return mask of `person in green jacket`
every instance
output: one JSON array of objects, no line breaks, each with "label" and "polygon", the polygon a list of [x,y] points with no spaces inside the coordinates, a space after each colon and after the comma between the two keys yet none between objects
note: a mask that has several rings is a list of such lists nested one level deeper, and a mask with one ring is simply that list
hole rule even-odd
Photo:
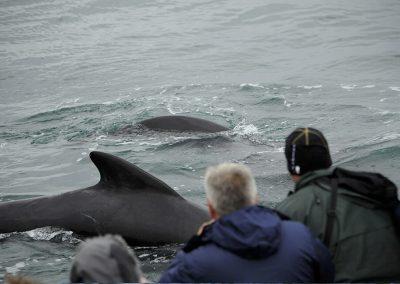
[{"label": "person in green jacket", "polygon": [[399,203],[396,186],[381,174],[351,171],[336,167],[331,167],[332,163],[327,141],[320,131],[312,128],[298,128],[287,137],[285,148],[288,170],[295,184],[295,188],[284,201],[277,206],[276,210],[294,220],[302,222],[310,228],[312,232],[328,246],[332,254],[336,272],[335,282],[380,282],[385,281],[400,282],[400,243],[399,224],[395,217],[394,210],[399,208]]}]

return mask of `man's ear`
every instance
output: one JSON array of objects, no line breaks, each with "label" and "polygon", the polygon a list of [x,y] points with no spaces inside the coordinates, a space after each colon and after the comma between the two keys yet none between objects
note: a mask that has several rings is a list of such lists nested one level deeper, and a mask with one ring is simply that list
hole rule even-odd
[{"label": "man's ear", "polygon": [[301,176],[297,175],[291,175],[291,179],[296,183],[300,180]]},{"label": "man's ear", "polygon": [[207,204],[209,212],[210,215],[213,220],[215,220],[219,218],[219,216],[215,209],[209,200],[207,198]]}]

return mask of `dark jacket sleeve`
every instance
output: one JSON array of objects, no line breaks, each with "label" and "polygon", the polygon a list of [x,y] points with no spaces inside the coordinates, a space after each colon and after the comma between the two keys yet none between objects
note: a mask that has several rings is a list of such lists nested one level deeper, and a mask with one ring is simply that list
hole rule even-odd
[{"label": "dark jacket sleeve", "polygon": [[197,281],[195,280],[191,274],[190,269],[189,269],[185,259],[186,254],[182,251],[180,251],[172,262],[168,269],[165,271],[159,281],[159,283],[192,283]]},{"label": "dark jacket sleeve", "polygon": [[322,243],[319,239],[315,238],[314,239],[314,245],[317,259],[316,260],[317,262],[315,268],[315,281],[313,282],[326,283],[326,282],[330,283],[334,282],[335,272],[334,264],[333,264],[332,260],[332,256],[328,249]]}]

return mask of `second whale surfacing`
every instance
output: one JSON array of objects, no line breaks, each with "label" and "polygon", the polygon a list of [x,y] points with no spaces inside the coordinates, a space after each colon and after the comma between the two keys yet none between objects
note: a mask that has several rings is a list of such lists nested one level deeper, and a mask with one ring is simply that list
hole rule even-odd
[{"label": "second whale surfacing", "polygon": [[141,121],[138,124],[152,130],[161,131],[175,131],[186,132],[190,131],[197,132],[212,133],[230,130],[226,127],[207,120],[193,117],[177,115],[172,115],[170,116],[162,116],[156,117]]},{"label": "second whale surfacing", "polygon": [[132,244],[155,244],[182,243],[188,240],[198,229],[201,224],[209,219],[207,211],[199,206],[186,200],[163,182],[132,164],[118,157],[101,152],[91,152],[89,156],[100,172],[101,179],[96,185],[86,188],[64,193],[59,195],[0,203],[0,233],[31,230],[39,227],[52,226],[59,227],[86,235],[107,234],[105,233],[120,234]]}]

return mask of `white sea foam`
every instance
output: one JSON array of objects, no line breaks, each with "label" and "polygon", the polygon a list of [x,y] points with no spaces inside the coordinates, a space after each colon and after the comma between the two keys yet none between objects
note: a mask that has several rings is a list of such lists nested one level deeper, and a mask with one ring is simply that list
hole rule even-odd
[{"label": "white sea foam", "polygon": [[372,84],[370,85],[366,85],[361,88],[373,88],[376,86]]},{"label": "white sea foam", "polygon": [[73,232],[50,227],[43,227],[45,228],[40,228],[29,231],[23,232],[31,238],[38,241],[50,241],[56,238],[61,241],[65,242],[65,241],[73,243],[79,242],[79,240],[73,237]]},{"label": "white sea foam", "polygon": [[5,234],[0,234],[0,240],[2,240],[8,238],[13,234],[11,233],[3,233]]},{"label": "white sea foam", "polygon": [[157,263],[166,263],[170,261],[165,257],[158,257],[150,261],[150,264]]},{"label": "white sea foam", "polygon": [[79,96],[78,98],[75,98],[71,100],[64,101],[57,105],[56,108],[57,109],[58,109],[69,106],[73,105],[79,102],[80,100]]},{"label": "white sea foam", "polygon": [[390,90],[395,91],[400,92],[400,87],[396,87],[392,86],[394,87],[389,87],[389,89],[392,89]]},{"label": "white sea foam", "polygon": [[90,151],[94,151],[98,149],[99,144],[97,143],[96,143],[92,145],[87,149]]},{"label": "white sea foam", "polygon": [[194,168],[189,165],[185,165],[181,168],[187,170],[194,172],[196,170]]},{"label": "white sea foam", "polygon": [[17,263],[13,266],[9,267],[6,267],[6,272],[11,274],[15,274],[19,272],[21,268],[23,268],[27,265],[23,262],[19,262]]},{"label": "white sea foam", "polygon": [[96,136],[95,140],[101,140],[107,138],[107,136],[105,135],[101,135],[97,137]]},{"label": "white sea foam", "polygon": [[54,232],[48,232],[47,230],[39,229],[35,229],[30,231],[25,232],[28,236],[35,240],[50,240],[59,234],[60,234],[60,231]]},{"label": "white sea foam", "polygon": [[322,85],[311,85],[309,86],[305,85],[303,86],[299,86],[297,87],[303,88],[307,90],[313,89],[317,89],[322,88]]},{"label": "white sea foam", "polygon": [[368,144],[371,143],[378,143],[391,141],[396,140],[400,138],[400,133],[387,133],[389,134],[384,134],[386,135],[376,137],[371,140],[370,140]]},{"label": "white sea foam", "polygon": [[173,115],[174,115],[178,114],[183,113],[183,109],[180,107],[175,107],[175,110],[174,107],[170,104],[168,104],[167,107],[168,112]]},{"label": "white sea foam", "polygon": [[288,107],[288,108],[292,106],[291,102],[290,104],[285,98],[284,100],[284,106]]},{"label": "white sea foam", "polygon": [[233,130],[233,132],[237,134],[246,136],[250,135],[259,134],[260,132],[256,126],[252,124],[246,124],[248,125],[240,124],[236,126],[235,126]]},{"label": "white sea foam", "polygon": [[[163,142],[141,142],[140,141],[139,146],[159,146],[163,144]],[[123,145],[134,144],[135,142],[132,143],[128,141],[127,142],[123,142],[117,145]]]},{"label": "white sea foam", "polygon": [[218,111],[229,112],[234,112],[237,111],[233,108],[235,107],[225,107],[227,108],[219,107],[214,108]]},{"label": "white sea foam", "polygon": [[[120,142],[115,145],[130,145],[138,143],[135,141],[122,141],[124,142]],[[144,145],[140,143],[139,145]]]},{"label": "white sea foam", "polygon": [[266,150],[257,152],[257,154],[272,153],[279,153],[284,152],[284,147],[278,147],[280,148],[276,148],[271,150]]},{"label": "white sea foam", "polygon": [[40,137],[45,135],[44,134],[44,133],[39,133],[41,134],[35,134],[31,136],[34,138]]},{"label": "white sea foam", "polygon": [[258,83],[242,83],[241,85],[240,83],[240,88],[243,89],[250,89],[255,88],[264,89],[264,86],[263,86]]},{"label": "white sea foam", "polygon": [[385,141],[388,141],[395,140],[400,138],[400,133],[391,133],[389,134],[385,135],[381,138]]},{"label": "white sea foam", "polygon": [[346,85],[342,84],[341,87],[343,89],[348,90],[352,90],[356,88],[358,86],[354,84],[352,85]]}]

